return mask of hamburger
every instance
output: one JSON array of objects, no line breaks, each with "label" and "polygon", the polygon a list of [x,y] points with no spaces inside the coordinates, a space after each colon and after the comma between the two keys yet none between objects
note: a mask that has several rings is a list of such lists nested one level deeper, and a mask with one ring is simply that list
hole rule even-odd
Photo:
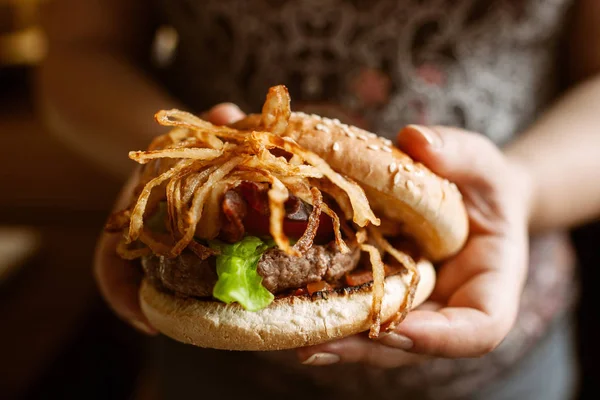
[{"label": "hamburger", "polygon": [[203,347],[231,350],[278,350],[312,345],[367,331],[370,338],[377,338],[382,329],[391,330],[416,306],[430,296],[437,275],[432,263],[448,258],[463,248],[468,232],[468,219],[458,187],[435,174],[393,146],[391,141],[336,120],[291,111],[289,93],[283,85],[270,88],[261,114],[251,115],[230,126],[217,126],[180,110],[159,111],[154,119],[172,130],[152,141],[147,150],[130,152],[129,157],[141,165],[129,206],[111,215],[105,229],[123,234],[116,251],[125,259],[138,260],[145,275],[139,293],[142,310],[154,327],[175,340]]}]

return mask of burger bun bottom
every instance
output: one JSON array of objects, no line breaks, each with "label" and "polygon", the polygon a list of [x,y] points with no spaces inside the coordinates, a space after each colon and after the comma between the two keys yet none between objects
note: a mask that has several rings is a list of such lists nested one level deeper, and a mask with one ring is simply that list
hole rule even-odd
[{"label": "burger bun bottom", "polygon": [[[314,345],[366,331],[371,326],[372,290],[371,284],[319,295],[307,296],[290,296],[276,299],[266,308],[256,312],[245,311],[238,303],[228,304],[216,301],[179,297],[159,290],[144,279],[140,291],[140,301],[143,312],[156,329],[175,340],[200,347],[226,350],[255,351],[280,350]],[[385,281],[385,294],[382,306],[382,321],[387,321],[397,313],[404,299],[410,276],[405,274],[387,277]],[[436,273],[431,262],[423,260],[417,263],[421,276],[413,304],[413,308],[424,302],[430,295],[435,284]]]}]

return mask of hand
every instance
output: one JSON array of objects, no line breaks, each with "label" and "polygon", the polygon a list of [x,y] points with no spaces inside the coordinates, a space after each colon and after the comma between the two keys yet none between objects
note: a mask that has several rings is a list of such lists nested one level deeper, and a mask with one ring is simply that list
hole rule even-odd
[{"label": "hand", "polygon": [[[122,233],[109,233],[103,232],[100,237],[96,249],[94,263],[94,273],[102,295],[117,315],[143,333],[154,335],[158,333],[151,325],[141,310],[138,298],[138,293],[141,280],[143,276],[142,271],[132,262],[121,259],[116,253],[116,247]],[[226,103],[215,106],[202,117],[213,123],[221,125],[231,123],[244,117],[244,113],[236,106],[232,104]],[[120,210],[125,206],[135,186],[136,177],[132,176],[129,181],[124,187],[116,203],[115,210]]]},{"label": "hand", "polygon": [[426,165],[433,171],[457,184],[463,195],[470,220],[470,237],[461,252],[440,266],[436,286],[429,300],[419,308],[410,312],[407,317],[393,332],[375,340],[359,335],[316,346],[299,349],[298,356],[305,364],[320,365],[360,362],[379,367],[396,367],[426,360],[431,357],[457,358],[462,357],[477,357],[492,351],[508,333],[515,321],[528,263],[528,246],[527,221],[529,213],[530,193],[528,177],[518,166],[513,164],[485,137],[453,128],[410,126],[400,132],[398,138],[399,146],[410,156]]}]

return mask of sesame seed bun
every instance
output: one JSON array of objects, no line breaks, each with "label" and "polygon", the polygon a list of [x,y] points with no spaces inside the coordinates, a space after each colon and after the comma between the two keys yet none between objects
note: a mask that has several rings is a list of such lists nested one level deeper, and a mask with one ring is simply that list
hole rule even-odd
[{"label": "sesame seed bun", "polygon": [[[407,155],[392,145],[391,141],[361,129],[343,124],[339,121],[301,113],[292,113],[285,135],[293,139],[301,146],[319,155],[335,170],[353,179],[364,189],[372,208],[379,217],[398,223],[405,234],[413,238],[425,256],[435,262],[451,256],[462,248],[468,235],[468,220],[461,194],[454,184],[436,175],[423,165],[414,161]],[[240,129],[260,129],[261,115],[251,115],[233,125]]]},{"label": "sesame seed bun", "polygon": [[[180,297],[159,290],[144,279],[139,295],[142,309],[152,325],[165,335],[184,343],[206,348],[254,351],[281,350],[317,344],[359,333],[369,329],[371,323],[372,303],[372,285],[368,284],[327,293],[322,292],[309,296],[290,296],[277,299],[266,308],[255,312],[246,311],[236,303],[228,305],[222,302]],[[386,321],[395,315],[400,308],[410,279],[408,275],[394,275],[385,279],[385,294],[382,307],[382,321]],[[428,298],[435,284],[435,271],[431,263],[422,259],[418,264],[421,277],[413,304],[415,308]]]},{"label": "sesame seed bun", "polygon": [[[420,253],[425,256],[418,263],[421,278],[417,287],[413,307],[417,306],[429,297],[435,284],[436,272],[430,261],[439,261],[456,253],[465,243],[468,232],[468,219],[461,195],[456,186],[436,175],[393,146],[391,141],[378,137],[372,133],[342,124],[339,121],[293,112],[284,135],[323,158],[333,169],[357,182],[365,191],[375,214],[384,221],[396,225],[420,247]],[[227,304],[217,301],[178,296],[157,288],[146,279],[140,289],[140,301],[142,309],[152,325],[165,334],[176,340],[197,346],[220,349],[261,351],[286,349],[318,344],[368,330],[372,324],[373,302],[372,284],[309,295],[279,297],[266,308],[254,312],[246,311],[238,304]],[[401,311],[409,282],[409,274],[386,277],[381,316],[382,321],[389,320]],[[246,130],[260,129],[261,115],[251,115],[233,126]]]}]

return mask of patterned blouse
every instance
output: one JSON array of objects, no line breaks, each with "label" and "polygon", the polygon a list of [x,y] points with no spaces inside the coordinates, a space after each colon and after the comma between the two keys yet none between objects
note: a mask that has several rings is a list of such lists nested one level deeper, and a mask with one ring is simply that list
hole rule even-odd
[{"label": "patterned blouse", "polygon": [[[162,22],[177,31],[178,42],[171,60],[163,65],[164,82],[171,92],[196,111],[202,111],[219,102],[234,102],[250,113],[259,111],[269,86],[284,83],[290,89],[294,109],[325,115],[369,129],[393,140],[397,131],[407,123],[442,124],[461,127],[484,134],[501,146],[527,127],[558,93],[560,80],[559,51],[572,0],[155,0]],[[358,365],[310,368],[299,365],[293,354],[280,352],[255,355],[250,368],[244,370],[260,391],[261,385],[271,390],[278,385],[287,391],[300,392],[310,386],[350,398],[372,395],[376,398],[410,398],[411,392],[437,399],[452,398],[477,389],[519,360],[543,336],[551,322],[570,305],[575,293],[572,254],[559,235],[532,239],[530,270],[517,323],[505,341],[493,353],[477,359],[452,360],[436,359],[421,365],[386,371]]]}]

